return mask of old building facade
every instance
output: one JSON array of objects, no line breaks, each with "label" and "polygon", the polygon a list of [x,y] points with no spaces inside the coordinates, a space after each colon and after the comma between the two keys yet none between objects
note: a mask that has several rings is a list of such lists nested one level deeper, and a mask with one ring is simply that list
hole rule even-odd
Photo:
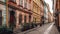
[{"label": "old building facade", "polygon": [[33,22],[38,24],[41,23],[41,15],[43,15],[43,5],[41,1],[41,0],[36,1],[38,0],[33,0],[33,10],[32,8],[33,12]]},{"label": "old building facade", "polygon": [[2,25],[2,24],[11,28],[20,28],[26,23],[32,23],[41,24],[43,20],[43,18],[42,18],[44,15],[44,5],[42,0],[37,0],[39,1],[35,0],[7,0],[9,1],[5,0],[0,0],[0,8],[1,6],[0,11],[0,21],[1,19],[0,23],[1,21],[0,25]]},{"label": "old building facade", "polygon": [[[1,22],[0,20],[2,26],[2,24],[8,24],[9,27],[17,28],[21,26],[21,24],[28,23],[29,23],[33,22],[32,11],[32,0],[8,0],[6,3],[6,0],[0,0],[0,8],[1,6],[0,11],[0,18]],[[8,16],[6,16],[7,10],[8,11],[8,15],[7,13]],[[8,17],[8,21],[7,19],[6,21],[6,17]],[[5,22],[7,21],[8,23]],[[7,4],[7,5],[6,6],[6,4]],[[7,8],[9,9],[6,9]],[[3,19],[3,20],[2,21],[2,19]]]},{"label": "old building facade", "polygon": [[49,10],[49,5],[45,2],[44,3],[44,23],[48,23],[48,10],[49,12],[48,8]]},{"label": "old building facade", "polygon": [[52,23],[53,21],[53,12],[52,14],[49,10],[48,15],[48,23]]},{"label": "old building facade", "polygon": [[54,3],[53,7],[54,5],[53,9],[54,7],[54,11],[55,23],[60,32],[60,0],[53,0],[53,5]]},{"label": "old building facade", "polygon": [[[31,3],[32,5],[32,0],[9,0],[8,4],[9,6],[9,12],[10,10],[9,15],[10,13],[9,17],[10,15],[9,19],[10,17],[9,22],[11,22],[15,24],[17,28],[21,26],[21,24],[28,23],[32,22],[32,12],[31,9],[32,7]],[[12,19],[13,17],[13,21]],[[13,13],[14,13],[14,14],[13,15]]]},{"label": "old building facade", "polygon": [[4,0],[0,0],[0,26],[5,26],[6,24],[6,1]]}]

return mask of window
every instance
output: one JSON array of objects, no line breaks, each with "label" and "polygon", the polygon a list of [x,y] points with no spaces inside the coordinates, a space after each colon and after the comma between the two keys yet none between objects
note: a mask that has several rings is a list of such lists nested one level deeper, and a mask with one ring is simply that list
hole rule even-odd
[{"label": "window", "polygon": [[23,23],[22,22],[22,15],[20,13],[19,18],[19,24]]},{"label": "window", "polygon": [[27,0],[24,0],[24,7],[27,8]]},{"label": "window", "polygon": [[0,25],[2,25],[2,11],[0,9]]},{"label": "window", "polygon": [[27,8],[30,9],[30,5],[31,4],[27,3]]},{"label": "window", "polygon": [[27,7],[30,11],[31,7],[31,0],[27,0],[30,2],[27,2]]},{"label": "window", "polygon": [[33,22],[36,23],[36,19],[37,18],[33,17]]},{"label": "window", "polygon": [[31,15],[29,15],[29,22],[31,22]]},{"label": "window", "polygon": [[20,5],[23,6],[23,0],[20,0]]},{"label": "window", "polygon": [[24,23],[26,23],[26,16],[24,16]]},{"label": "window", "polygon": [[38,9],[39,7],[37,5],[36,9],[37,7],[37,12],[38,14]]}]

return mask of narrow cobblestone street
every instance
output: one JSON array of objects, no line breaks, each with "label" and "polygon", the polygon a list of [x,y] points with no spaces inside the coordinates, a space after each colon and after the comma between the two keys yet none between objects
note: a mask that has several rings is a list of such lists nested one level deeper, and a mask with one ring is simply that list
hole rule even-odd
[{"label": "narrow cobblestone street", "polygon": [[23,32],[21,33],[17,33],[20,34],[60,34],[54,24],[55,23],[48,23],[50,24],[46,24],[40,27],[39,26],[35,29],[28,31]]},{"label": "narrow cobblestone street", "polygon": [[0,0],[0,34],[60,34],[60,0]]}]

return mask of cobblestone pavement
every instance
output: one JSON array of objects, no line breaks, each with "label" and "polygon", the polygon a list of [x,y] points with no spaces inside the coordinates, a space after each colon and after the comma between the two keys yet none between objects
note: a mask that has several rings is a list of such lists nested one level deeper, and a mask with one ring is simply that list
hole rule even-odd
[{"label": "cobblestone pavement", "polygon": [[35,29],[30,29],[32,30],[26,31],[21,33],[21,32],[17,34],[60,34],[54,24],[55,23],[48,23],[50,24],[46,24],[40,27],[36,27]]}]

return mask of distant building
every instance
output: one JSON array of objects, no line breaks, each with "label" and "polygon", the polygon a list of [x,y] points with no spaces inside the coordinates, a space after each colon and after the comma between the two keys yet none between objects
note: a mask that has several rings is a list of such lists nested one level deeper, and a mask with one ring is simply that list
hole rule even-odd
[{"label": "distant building", "polygon": [[48,15],[48,24],[49,22],[52,23],[53,21],[53,13],[51,13],[50,9],[49,4],[47,4],[48,12],[47,11]]},{"label": "distant building", "polygon": [[48,13],[48,23],[52,23],[53,21],[53,12],[52,14],[49,10]]},{"label": "distant building", "polygon": [[60,32],[60,0],[53,0],[53,7],[54,5],[53,9],[54,7],[54,11],[55,23]]},{"label": "distant building", "polygon": [[49,12],[48,8],[49,9],[48,5],[49,6],[44,0],[44,23],[48,23],[48,10]]},{"label": "distant building", "polygon": [[33,0],[33,10],[32,8],[33,12],[33,22],[37,24],[41,24],[41,22],[42,18],[41,18],[43,15],[44,6],[43,5],[43,1],[41,0]]}]

